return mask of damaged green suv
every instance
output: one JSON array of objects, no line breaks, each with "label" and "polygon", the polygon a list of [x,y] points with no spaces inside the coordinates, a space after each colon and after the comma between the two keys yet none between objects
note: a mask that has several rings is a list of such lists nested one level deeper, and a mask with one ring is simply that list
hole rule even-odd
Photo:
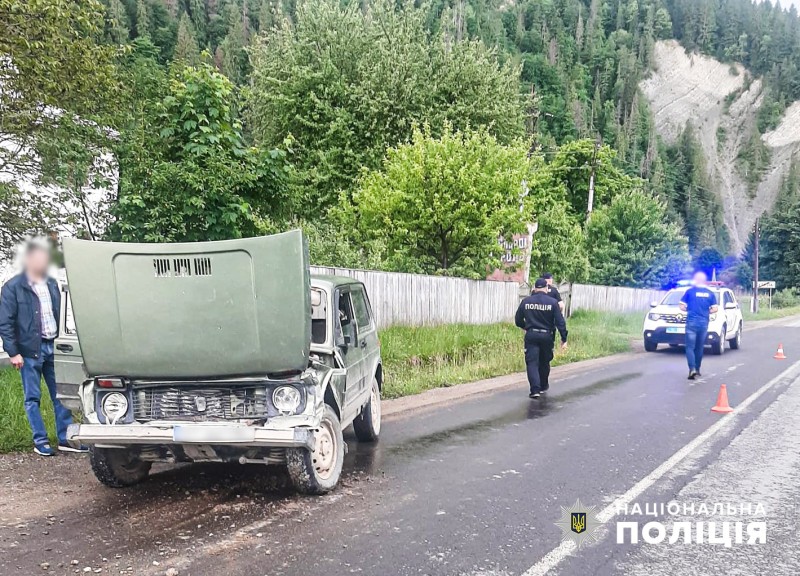
[{"label": "damaged green suv", "polygon": [[380,399],[383,378],[377,330],[364,284],[348,277],[310,276],[306,243],[300,230],[272,236],[206,243],[156,244],[126,244],[67,240],[64,247],[68,284],[64,288],[60,337],[56,343],[56,370],[61,400],[83,411],[83,422],[69,427],[68,439],[90,446],[92,470],[102,483],[115,487],[129,486],[146,478],[153,462],[222,462],[286,464],[293,487],[304,493],[323,494],[339,482],[346,446],[341,431],[352,423],[357,439],[371,443],[378,438],[381,422]]}]

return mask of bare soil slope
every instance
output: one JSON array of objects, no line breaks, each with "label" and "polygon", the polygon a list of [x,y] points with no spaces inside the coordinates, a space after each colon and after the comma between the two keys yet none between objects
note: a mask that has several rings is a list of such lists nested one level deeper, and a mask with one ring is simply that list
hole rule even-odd
[{"label": "bare soil slope", "polygon": [[655,70],[640,86],[651,105],[659,134],[669,143],[673,143],[690,121],[704,150],[710,180],[723,205],[725,222],[730,232],[732,252],[743,251],[756,217],[773,206],[783,179],[790,167],[792,155],[800,149],[800,103],[793,104],[787,111],[779,127],[761,138],[771,151],[770,163],[756,189],[750,190],[737,158],[755,129],[756,113],[763,100],[761,80],[747,81],[747,72],[741,65],[724,63],[704,55],[689,53],[676,41],[660,41],[655,48]]}]

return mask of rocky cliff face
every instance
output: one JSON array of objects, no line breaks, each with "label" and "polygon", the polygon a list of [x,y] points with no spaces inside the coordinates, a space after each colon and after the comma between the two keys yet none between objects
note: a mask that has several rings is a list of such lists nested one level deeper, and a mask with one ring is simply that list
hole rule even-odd
[{"label": "rocky cliff face", "polygon": [[744,248],[756,217],[773,207],[783,179],[790,169],[792,157],[800,148],[800,101],[790,106],[776,129],[763,135],[761,139],[769,153],[769,164],[754,182],[740,158],[746,146],[752,146],[751,139],[756,132],[756,114],[763,101],[763,86],[761,80],[750,78],[743,66],[720,62],[710,57],[688,53],[677,41],[661,41],[655,47],[655,70],[639,85],[652,107],[658,132],[666,142],[673,143],[690,122],[704,151],[710,181],[723,206],[725,223],[730,233],[732,251],[739,253]]}]

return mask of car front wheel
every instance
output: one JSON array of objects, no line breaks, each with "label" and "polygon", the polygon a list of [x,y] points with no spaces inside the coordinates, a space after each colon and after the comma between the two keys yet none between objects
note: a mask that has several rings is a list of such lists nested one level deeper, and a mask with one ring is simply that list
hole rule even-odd
[{"label": "car front wheel", "polygon": [[148,477],[152,463],[140,460],[130,449],[123,449],[90,447],[90,461],[93,472],[99,481],[109,487],[120,488],[134,485]]},{"label": "car front wheel", "polygon": [[656,351],[658,347],[658,343],[645,339],[644,342],[644,347],[645,351],[650,352],[654,352]]},{"label": "car front wheel", "polygon": [[327,493],[337,485],[342,470],[345,448],[340,421],[335,411],[330,406],[325,405],[322,418],[319,425],[314,431],[314,449],[294,448],[288,449],[286,454],[288,474],[293,487],[300,493],[319,495]]}]

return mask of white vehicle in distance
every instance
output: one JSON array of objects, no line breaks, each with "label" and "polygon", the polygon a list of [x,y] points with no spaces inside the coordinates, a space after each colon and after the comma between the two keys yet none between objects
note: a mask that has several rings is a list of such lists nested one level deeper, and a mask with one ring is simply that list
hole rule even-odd
[{"label": "white vehicle in distance", "polygon": [[[643,328],[644,349],[649,352],[655,352],[660,344],[667,344],[673,347],[685,345],[685,333],[686,313],[680,309],[681,297],[690,286],[682,286],[671,290],[666,294],[660,303],[654,302],[645,318]],[[709,283],[709,287],[716,296],[719,309],[715,314],[711,314],[705,345],[710,346],[714,354],[721,355],[725,350],[725,343],[729,341],[731,349],[740,349],[743,327],[743,319],[740,306],[732,290],[723,287],[718,283]]]}]

